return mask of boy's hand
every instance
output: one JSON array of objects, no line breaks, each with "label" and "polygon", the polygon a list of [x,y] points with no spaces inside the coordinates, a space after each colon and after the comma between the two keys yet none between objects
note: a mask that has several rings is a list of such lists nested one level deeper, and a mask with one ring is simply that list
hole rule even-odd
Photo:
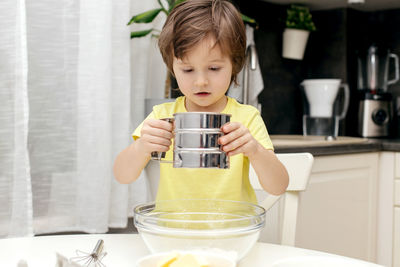
[{"label": "boy's hand", "polygon": [[144,121],[141,131],[141,137],[137,140],[138,144],[138,148],[145,154],[150,155],[152,151],[164,152],[168,151],[171,144],[171,140],[173,137],[173,124],[163,120],[149,119]]},{"label": "boy's hand", "polygon": [[219,142],[222,146],[222,150],[226,152],[228,156],[232,156],[241,153],[248,157],[250,157],[252,153],[256,152],[257,148],[258,148],[259,144],[255,138],[251,134],[247,128],[242,124],[238,122],[231,122],[225,124],[221,128],[225,135],[219,138]]}]

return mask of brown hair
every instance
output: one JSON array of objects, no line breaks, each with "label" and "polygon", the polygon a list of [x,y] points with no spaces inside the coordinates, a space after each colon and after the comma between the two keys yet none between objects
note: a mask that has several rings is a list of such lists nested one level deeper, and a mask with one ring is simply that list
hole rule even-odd
[{"label": "brown hair", "polygon": [[158,43],[162,57],[169,70],[173,73],[172,63],[174,57],[182,59],[188,51],[206,37],[212,35],[216,41],[214,45],[219,45],[222,52],[230,57],[232,65],[232,75],[231,80],[237,84],[237,75],[242,68],[245,60],[246,39],[245,26],[238,11],[232,3],[227,0],[188,0],[181,3],[174,8],[169,15],[159,37]]}]

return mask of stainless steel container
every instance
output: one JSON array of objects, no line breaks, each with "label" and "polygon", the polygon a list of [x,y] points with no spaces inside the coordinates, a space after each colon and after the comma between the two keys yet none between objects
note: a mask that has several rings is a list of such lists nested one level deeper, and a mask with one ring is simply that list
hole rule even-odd
[{"label": "stainless steel container", "polygon": [[226,153],[218,150],[212,149],[174,149],[174,155],[173,168],[214,168],[225,169],[229,168],[229,158]]},{"label": "stainless steel container", "polygon": [[186,112],[182,113],[174,113],[175,125],[175,130],[184,129],[219,129],[226,123],[230,121],[231,114],[225,114],[209,112]]},{"label": "stainless steel container", "polygon": [[[218,143],[218,138],[223,135],[221,128],[224,124],[230,121],[231,114],[227,114],[204,112],[187,112],[183,113],[174,113],[174,131],[175,137],[174,139],[173,168],[220,168],[224,169],[229,168],[229,158]],[[162,163],[172,163],[162,159],[162,156],[158,155],[158,157],[152,157],[152,159],[160,161]]]},{"label": "stainless steel container", "polygon": [[218,129],[191,129],[193,130],[186,129],[182,129],[175,132],[175,148],[183,149],[188,148],[213,148],[220,149],[220,145],[218,143],[218,138],[222,136],[223,132]]}]

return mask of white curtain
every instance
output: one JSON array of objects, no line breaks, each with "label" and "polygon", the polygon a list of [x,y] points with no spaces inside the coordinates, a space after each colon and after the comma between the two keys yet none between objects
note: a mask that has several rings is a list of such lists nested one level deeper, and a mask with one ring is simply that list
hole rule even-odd
[{"label": "white curtain", "polygon": [[144,99],[149,86],[158,86],[154,79],[149,83],[148,56],[158,58],[147,50],[152,41],[149,37],[139,41],[130,41],[130,28],[126,25],[132,15],[157,6],[157,1],[115,0],[0,0],[0,6],[0,237],[23,236],[45,233],[72,231],[83,231],[91,233],[107,232],[108,227],[125,227],[133,206],[148,199],[146,177],[142,176],[138,181],[130,185],[121,185],[116,182],[112,173],[112,166],[116,155],[132,141],[130,135],[134,128],[144,117]]}]

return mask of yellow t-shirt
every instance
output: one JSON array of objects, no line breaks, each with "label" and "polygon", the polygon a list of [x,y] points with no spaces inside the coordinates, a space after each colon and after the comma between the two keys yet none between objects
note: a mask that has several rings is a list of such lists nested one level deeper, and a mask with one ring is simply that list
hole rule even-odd
[{"label": "yellow t-shirt", "polygon": [[[173,168],[171,163],[161,163],[160,168],[160,180],[156,200],[185,199],[221,199],[243,201],[257,203],[255,193],[249,181],[249,159],[241,153],[230,157],[230,169],[186,168]],[[250,132],[257,141],[267,149],[273,150],[273,146],[268,134],[266,127],[257,109],[252,106],[238,103],[235,99],[228,97],[227,105],[221,113],[231,114],[231,122],[240,122],[249,129]],[[173,113],[183,112],[187,112],[185,105],[185,96],[176,99],[176,101],[154,106],[152,111],[147,118],[154,118],[159,119],[173,117]],[[135,140],[140,137],[140,133],[143,122],[134,130],[133,137]],[[173,161],[173,148],[171,144],[170,150],[166,154],[165,160]]]}]

